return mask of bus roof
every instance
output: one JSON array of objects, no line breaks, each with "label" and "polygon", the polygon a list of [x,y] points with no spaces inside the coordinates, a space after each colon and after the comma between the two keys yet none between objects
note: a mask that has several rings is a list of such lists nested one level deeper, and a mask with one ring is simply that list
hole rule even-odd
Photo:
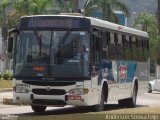
[{"label": "bus roof", "polygon": [[91,25],[104,28],[115,31],[124,33],[129,34],[135,35],[148,38],[149,37],[148,33],[143,31],[128,27],[113,23],[99,19],[91,17],[81,16],[83,15],[69,14],[63,14],[59,15],[38,15],[28,16],[24,16],[21,18],[30,17],[43,17],[43,16],[45,17],[50,16],[65,17],[70,17],[75,18],[73,17],[77,18],[90,19],[91,23]]},{"label": "bus roof", "polygon": [[147,32],[146,32],[132,28],[128,27],[113,23],[106,21],[91,17],[87,17],[91,20],[91,25],[93,25],[99,27],[97,26],[101,27],[116,31],[126,33],[135,35],[145,37],[149,38],[147,37],[149,37]]}]

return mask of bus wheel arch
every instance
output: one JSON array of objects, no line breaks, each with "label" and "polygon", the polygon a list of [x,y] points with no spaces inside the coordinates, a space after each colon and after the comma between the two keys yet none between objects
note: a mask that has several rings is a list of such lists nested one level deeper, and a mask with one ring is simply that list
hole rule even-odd
[{"label": "bus wheel arch", "polygon": [[106,104],[108,100],[108,83],[105,81],[103,84],[102,90],[103,88],[104,91],[104,95],[106,96],[104,96]]},{"label": "bus wheel arch", "polygon": [[132,97],[131,103],[131,107],[134,107],[136,104],[137,97],[138,91],[138,80],[136,78],[135,80],[133,88]]},{"label": "bus wheel arch", "polygon": [[138,92],[138,81],[136,78],[134,82],[132,89],[133,87],[132,96],[130,98],[122,99],[123,100],[118,100],[119,106],[122,107],[134,108],[136,105],[137,96]]},{"label": "bus wheel arch", "polygon": [[101,94],[99,99],[99,103],[98,104],[93,106],[94,107],[94,111],[98,111],[96,112],[100,111],[103,111],[105,106],[106,101],[107,103],[108,95],[108,85],[106,81],[105,81],[102,86],[101,90]]}]

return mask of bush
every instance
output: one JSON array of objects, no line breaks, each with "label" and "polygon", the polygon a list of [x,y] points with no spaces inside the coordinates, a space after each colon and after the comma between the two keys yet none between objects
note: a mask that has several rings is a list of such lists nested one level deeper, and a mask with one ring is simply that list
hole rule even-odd
[{"label": "bush", "polygon": [[13,75],[10,75],[9,78],[11,81],[13,79]]},{"label": "bush", "polygon": [[0,80],[2,78],[2,74],[0,72]]},{"label": "bush", "polygon": [[9,78],[9,74],[5,73],[3,76],[3,79],[8,80]]}]

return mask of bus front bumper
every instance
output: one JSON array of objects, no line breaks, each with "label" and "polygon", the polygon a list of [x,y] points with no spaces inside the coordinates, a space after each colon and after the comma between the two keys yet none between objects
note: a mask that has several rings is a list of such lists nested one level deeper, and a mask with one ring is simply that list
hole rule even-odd
[{"label": "bus front bumper", "polygon": [[92,99],[91,101],[91,96],[90,94],[80,95],[72,95],[68,94],[62,95],[41,95],[33,94],[32,92],[30,93],[18,93],[14,92],[14,100],[13,98],[14,103],[21,104],[33,104],[37,105],[52,106],[63,106],[68,105],[85,106],[89,106],[93,105],[97,103],[98,98],[96,99]]}]

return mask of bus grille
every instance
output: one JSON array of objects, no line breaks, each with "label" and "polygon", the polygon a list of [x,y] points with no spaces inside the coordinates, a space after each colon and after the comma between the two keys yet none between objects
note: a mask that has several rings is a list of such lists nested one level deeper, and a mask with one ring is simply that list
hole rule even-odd
[{"label": "bus grille", "polygon": [[35,105],[39,104],[42,105],[40,104],[45,105],[64,105],[62,106],[66,105],[66,102],[65,102],[61,100],[45,100],[41,99],[35,99],[37,100],[33,100],[32,103],[33,104],[37,104]]},{"label": "bus grille", "polygon": [[66,94],[66,91],[61,89],[49,89],[51,90],[43,89],[34,89],[31,91],[35,94],[40,95],[62,95]]}]

